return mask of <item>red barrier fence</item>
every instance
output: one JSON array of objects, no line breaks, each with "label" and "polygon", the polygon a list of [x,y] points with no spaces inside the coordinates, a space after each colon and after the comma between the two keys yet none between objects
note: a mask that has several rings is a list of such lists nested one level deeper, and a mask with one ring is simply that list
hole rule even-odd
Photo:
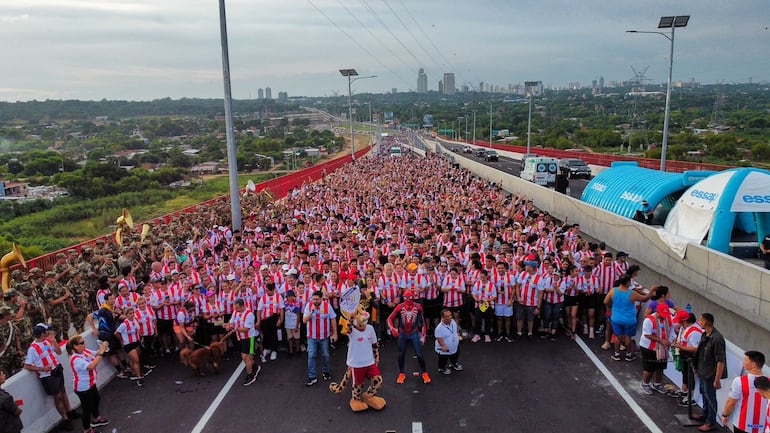
[{"label": "red barrier fence", "polygon": [[[602,154],[598,153],[579,152],[551,149],[531,148],[530,151],[540,156],[545,156],[557,158],[578,158],[584,161],[588,164],[609,167],[613,162],[622,161],[633,161],[638,162],[639,167],[658,170],[660,167],[660,160],[656,159],[627,156]],[[734,166],[704,163],[666,160],[666,172],[703,171],[722,171],[727,169],[734,168]],[[518,153],[526,154],[527,150],[526,146],[519,146],[504,144],[493,143],[493,149]],[[490,146],[488,142],[477,141],[473,143],[468,142],[477,146],[486,147]]]},{"label": "red barrier fence", "polygon": [[[351,156],[347,155],[306,169],[263,182],[256,185],[257,192],[268,189],[276,200],[285,197],[290,189],[301,186],[305,182],[310,182],[318,180],[326,173],[330,173],[351,161]],[[56,260],[56,254],[74,249],[79,252],[83,246],[94,246],[97,240],[102,239],[108,243],[113,241],[114,233],[89,240],[73,246],[41,256],[26,260],[27,268],[38,267],[45,271],[52,268]],[[229,194],[221,196],[211,199],[153,219],[146,222],[156,225],[168,224],[174,218],[182,214],[192,213],[216,203],[228,201]],[[361,158],[369,151],[369,147],[356,151],[356,158]],[[10,269],[17,268],[21,265],[17,264]]]}]

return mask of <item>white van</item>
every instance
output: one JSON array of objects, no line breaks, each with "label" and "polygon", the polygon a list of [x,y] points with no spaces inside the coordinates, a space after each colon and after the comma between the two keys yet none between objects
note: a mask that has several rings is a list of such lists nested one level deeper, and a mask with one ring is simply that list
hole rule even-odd
[{"label": "white van", "polygon": [[398,146],[392,146],[390,149],[390,156],[393,157],[398,157],[402,155],[402,151],[400,147]]},{"label": "white van", "polygon": [[522,159],[522,167],[520,173],[520,177],[524,179],[542,186],[551,186],[555,185],[556,177],[558,170],[558,159],[549,157],[529,156]]}]

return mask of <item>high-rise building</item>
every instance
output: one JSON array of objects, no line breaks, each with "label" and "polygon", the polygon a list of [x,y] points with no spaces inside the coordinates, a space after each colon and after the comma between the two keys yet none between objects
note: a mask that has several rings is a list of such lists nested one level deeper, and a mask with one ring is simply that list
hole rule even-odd
[{"label": "high-rise building", "polygon": [[258,100],[263,100],[264,98],[264,90],[261,88],[259,88],[258,91]]},{"label": "high-rise building", "polygon": [[456,92],[455,81],[455,77],[453,73],[444,73],[443,78],[443,93],[447,95],[454,95]]},{"label": "high-rise building", "polygon": [[417,87],[417,92],[420,93],[427,93],[427,75],[424,70],[423,68],[420,68],[418,72]]},{"label": "high-rise building", "polygon": [[391,94],[396,94],[398,93],[398,89],[394,87],[394,88],[391,89]]},{"label": "high-rise building", "polygon": [[272,91],[270,87],[266,87],[265,90],[265,98],[268,100],[272,100]]},{"label": "high-rise building", "polygon": [[279,91],[278,94],[278,99],[285,102],[288,101],[288,96],[287,92],[281,91]]},{"label": "high-rise building", "polygon": [[605,85],[604,84],[604,77],[602,76],[600,76],[599,81],[599,88],[602,89],[603,89]]},{"label": "high-rise building", "polygon": [[481,81],[479,83],[478,91],[480,92],[484,92],[484,83],[485,82]]},{"label": "high-rise building", "polygon": [[438,92],[439,94],[443,94],[444,93],[443,89],[444,89],[443,83],[440,79],[438,82]]}]

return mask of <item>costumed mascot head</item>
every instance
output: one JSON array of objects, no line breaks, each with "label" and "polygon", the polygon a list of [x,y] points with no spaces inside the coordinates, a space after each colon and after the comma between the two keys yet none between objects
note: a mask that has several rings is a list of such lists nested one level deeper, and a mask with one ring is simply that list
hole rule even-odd
[{"label": "costumed mascot head", "polygon": [[[341,393],[352,379],[353,380],[352,395],[350,402],[351,411],[358,412],[371,408],[379,411],[385,407],[387,401],[376,395],[383,383],[382,377],[378,369],[379,353],[376,334],[373,327],[368,324],[370,315],[361,303],[361,292],[358,286],[354,286],[344,291],[340,298],[340,310],[343,317],[340,321],[344,334],[349,335],[348,356],[349,363],[354,363],[355,367],[348,366],[344,378],[338,383],[334,382],[330,384],[330,390],[335,393]],[[363,388],[366,380],[370,380],[370,384],[365,393]]]}]

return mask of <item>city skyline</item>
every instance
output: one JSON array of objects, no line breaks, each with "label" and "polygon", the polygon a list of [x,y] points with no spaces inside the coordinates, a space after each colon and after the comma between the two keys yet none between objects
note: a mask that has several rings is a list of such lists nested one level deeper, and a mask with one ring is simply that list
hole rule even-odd
[{"label": "city skyline", "polygon": [[[473,4],[459,3],[449,8],[437,0],[372,2],[347,0],[306,0],[288,8],[276,0],[229,0],[227,6],[233,97],[240,99],[256,96],[258,88],[272,87],[293,96],[328,96],[345,93],[345,84],[337,70],[355,67],[361,75],[377,75],[376,79],[354,82],[353,93],[389,93],[394,87],[403,91],[419,91],[415,72],[424,67],[428,90],[435,90],[445,73],[454,73],[456,90],[477,88],[479,83],[503,87],[532,80],[542,81],[545,88],[566,88],[575,82],[589,88],[594,80],[629,81],[634,75],[632,68],[645,69],[652,85],[666,82],[669,42],[656,34],[628,34],[626,30],[655,31],[661,15],[692,15],[689,26],[676,31],[673,81],[704,83],[763,82],[770,80],[770,20],[766,1],[684,0],[675,5],[659,0],[638,4],[592,0],[576,3],[566,0],[527,4],[482,0]],[[168,97],[222,98],[222,72],[217,2],[198,0],[153,2],[149,0],[28,0],[22,3],[0,5],[0,34],[7,60],[0,65],[0,100],[89,99],[147,100]]]}]

